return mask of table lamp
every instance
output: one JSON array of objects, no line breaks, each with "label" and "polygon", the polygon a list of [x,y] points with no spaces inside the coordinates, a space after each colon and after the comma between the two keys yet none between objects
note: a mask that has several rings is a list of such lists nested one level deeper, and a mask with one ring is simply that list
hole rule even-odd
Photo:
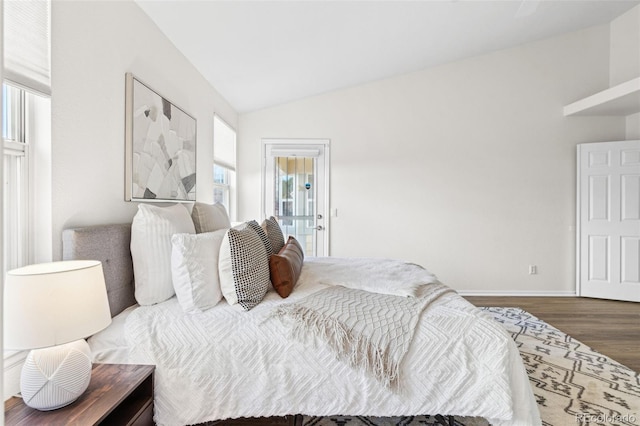
[{"label": "table lamp", "polygon": [[21,394],[25,404],[41,411],[55,410],[73,402],[85,391],[90,382],[92,365],[90,350],[85,338],[105,328],[111,323],[111,318],[101,261],[81,260],[36,264],[12,270],[7,273],[4,288],[4,348],[16,350],[32,349],[27,357],[21,373]]}]

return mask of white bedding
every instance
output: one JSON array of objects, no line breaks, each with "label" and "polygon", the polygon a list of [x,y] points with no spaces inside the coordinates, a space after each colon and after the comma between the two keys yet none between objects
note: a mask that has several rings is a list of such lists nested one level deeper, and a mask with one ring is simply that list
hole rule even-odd
[{"label": "white bedding", "polygon": [[[290,298],[282,299],[271,290],[263,302],[248,312],[240,312],[223,301],[210,310],[197,314],[185,314],[175,297],[158,305],[139,307],[129,312],[123,328],[129,352],[126,360],[114,356],[103,362],[156,364],[155,420],[158,425],[191,424],[232,417],[277,416],[290,414],[331,415],[335,414],[385,416],[420,414],[448,414],[485,417],[495,425],[540,425],[540,419],[524,368],[514,342],[496,322],[454,293],[446,294],[429,306],[420,318],[414,338],[401,366],[400,376],[403,381],[400,393],[384,387],[372,377],[341,362],[317,340],[309,345],[290,338],[285,325],[268,315],[281,303],[291,303],[328,286],[304,279],[304,273]],[[308,271],[321,264],[308,259],[303,269]],[[92,348],[100,347],[98,334],[89,341]]]},{"label": "white bedding", "polygon": [[301,272],[299,283],[311,282],[315,283],[344,286],[350,288],[385,294],[409,297],[416,297],[416,293],[421,285],[437,282],[437,278],[430,272],[418,265],[394,259],[376,258],[355,258],[319,257],[307,260]]}]

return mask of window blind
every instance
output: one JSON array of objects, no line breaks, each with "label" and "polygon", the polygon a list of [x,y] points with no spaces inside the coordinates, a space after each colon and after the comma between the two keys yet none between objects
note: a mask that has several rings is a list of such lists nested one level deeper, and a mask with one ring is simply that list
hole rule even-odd
[{"label": "window blind", "polygon": [[268,150],[268,154],[273,157],[290,157],[311,158],[315,158],[320,156],[320,149],[307,149],[301,148],[297,149],[285,148],[279,148],[273,147]]},{"label": "window blind", "polygon": [[28,1],[5,1],[3,14],[4,20],[4,79],[25,89],[49,96],[51,92],[50,85],[50,12],[51,8],[49,0],[32,0]]},{"label": "window blind", "polygon": [[235,171],[236,167],[236,132],[220,118],[216,115],[214,118],[214,162],[230,170]]}]

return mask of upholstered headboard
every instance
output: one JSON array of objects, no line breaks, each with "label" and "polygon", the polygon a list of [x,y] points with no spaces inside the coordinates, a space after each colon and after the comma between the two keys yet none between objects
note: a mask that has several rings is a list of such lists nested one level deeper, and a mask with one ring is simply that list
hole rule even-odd
[{"label": "upholstered headboard", "polygon": [[112,225],[102,225],[65,229],[62,235],[64,260],[98,260],[102,262],[110,308],[112,317],[121,312],[128,307],[136,303],[134,296],[134,284],[133,265],[130,251],[131,229],[131,224],[116,224]]}]

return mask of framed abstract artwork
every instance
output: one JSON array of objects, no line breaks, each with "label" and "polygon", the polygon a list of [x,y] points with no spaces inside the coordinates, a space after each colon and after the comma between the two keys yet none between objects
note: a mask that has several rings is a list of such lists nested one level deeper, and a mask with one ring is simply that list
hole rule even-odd
[{"label": "framed abstract artwork", "polygon": [[184,111],[160,95],[128,72],[126,78],[125,130],[126,159],[125,164],[125,197],[126,201],[188,202],[195,201],[196,191],[196,120]]}]

